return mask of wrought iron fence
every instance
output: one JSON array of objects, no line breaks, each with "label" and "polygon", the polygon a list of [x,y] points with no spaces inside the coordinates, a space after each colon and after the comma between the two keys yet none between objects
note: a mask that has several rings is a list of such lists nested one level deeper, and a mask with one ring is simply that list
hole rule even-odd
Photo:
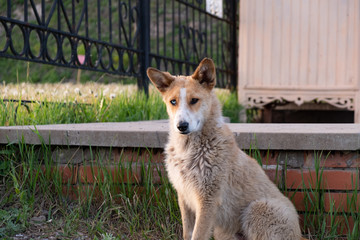
[{"label": "wrought iron fence", "polygon": [[206,56],[214,59],[218,70],[218,87],[236,88],[237,21],[238,0],[223,0],[223,16],[218,16],[206,10],[206,0],[134,0],[122,1],[110,0],[106,1],[70,0],[43,0],[39,1],[31,0],[5,0],[0,2],[0,57],[11,58],[66,67],[98,71],[121,75],[137,77],[139,87],[147,91],[148,81],[146,74],[147,67],[151,66],[177,74],[190,74],[202,58]]}]

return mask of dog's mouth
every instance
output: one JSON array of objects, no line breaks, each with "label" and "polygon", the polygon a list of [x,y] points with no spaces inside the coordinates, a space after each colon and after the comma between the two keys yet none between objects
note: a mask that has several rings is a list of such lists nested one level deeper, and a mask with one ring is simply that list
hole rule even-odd
[{"label": "dog's mouth", "polygon": [[185,135],[189,134],[191,132],[189,131],[180,131],[180,134]]}]

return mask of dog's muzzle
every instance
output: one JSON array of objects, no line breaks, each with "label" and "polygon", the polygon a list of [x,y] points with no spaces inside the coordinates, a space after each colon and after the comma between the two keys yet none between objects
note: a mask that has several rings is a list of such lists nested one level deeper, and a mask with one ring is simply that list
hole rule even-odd
[{"label": "dog's muzzle", "polygon": [[189,123],[184,121],[182,121],[178,123],[177,126],[177,127],[181,134],[185,134],[189,133]]}]

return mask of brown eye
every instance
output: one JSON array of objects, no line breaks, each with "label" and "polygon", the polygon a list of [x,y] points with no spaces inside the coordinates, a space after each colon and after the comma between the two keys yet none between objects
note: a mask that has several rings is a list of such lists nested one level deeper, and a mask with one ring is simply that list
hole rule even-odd
[{"label": "brown eye", "polygon": [[192,98],[190,102],[191,105],[193,105],[197,103],[199,99],[195,98]]},{"label": "brown eye", "polygon": [[176,100],[174,99],[169,102],[174,106],[176,105]]}]

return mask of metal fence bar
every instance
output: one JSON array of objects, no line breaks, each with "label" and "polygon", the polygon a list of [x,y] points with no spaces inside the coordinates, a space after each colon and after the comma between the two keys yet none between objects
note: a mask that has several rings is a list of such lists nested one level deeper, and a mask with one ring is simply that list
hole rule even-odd
[{"label": "metal fence bar", "polygon": [[143,50],[143,54],[141,56],[141,77],[138,78],[138,86],[145,91],[146,94],[148,94],[148,88],[149,80],[146,73],[147,68],[150,66],[149,54],[150,52],[150,12],[146,9],[150,9],[150,0],[139,0],[140,2],[141,15],[140,20],[140,26],[143,30],[140,35],[140,39]]},{"label": "metal fence bar", "polygon": [[[231,42],[235,43],[239,42],[237,41],[238,37],[238,30],[239,26],[237,23],[238,16],[237,15],[237,11],[229,11],[231,15],[230,17],[232,26],[231,29],[231,34],[230,39],[231,37]],[[231,58],[230,69],[233,69],[235,72],[236,73],[231,75],[230,84],[230,89],[236,92],[237,80],[237,55],[236,53],[235,54],[231,54]],[[237,9],[238,7],[236,3],[236,1],[230,1],[231,5],[230,6],[231,9]],[[234,51],[237,52],[237,48],[236,51]]]},{"label": "metal fence bar", "polygon": [[[89,38],[89,26],[88,21],[89,23],[88,18],[88,0],[85,0],[84,3],[84,8],[83,13],[85,13],[85,34],[86,38]],[[80,23],[79,21],[79,25],[80,27]],[[83,18],[83,15],[82,16]]]}]

